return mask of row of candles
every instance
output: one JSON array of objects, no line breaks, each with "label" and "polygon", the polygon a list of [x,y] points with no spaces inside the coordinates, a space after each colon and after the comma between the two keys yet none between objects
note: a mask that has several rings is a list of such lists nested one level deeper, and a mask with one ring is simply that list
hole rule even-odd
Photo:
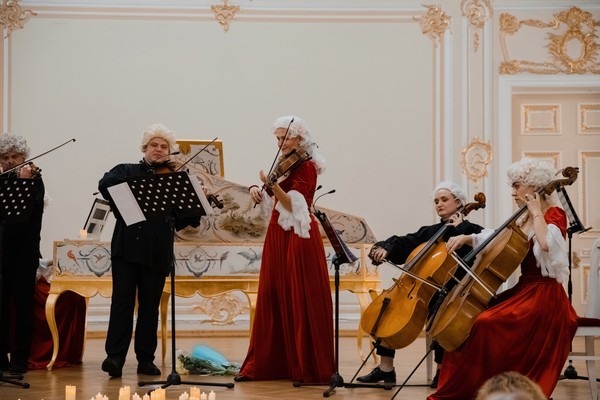
[{"label": "row of candles", "polygon": [[[136,393],[132,394],[129,386],[124,386],[119,389],[119,395],[118,400],[166,400],[166,390],[162,388],[158,388],[147,394],[141,396]],[[189,395],[186,391],[180,395],[178,399],[181,400],[216,400],[216,395],[213,390],[210,393],[200,392],[200,389],[196,387],[191,387]],[[76,400],[76,386],[72,385],[67,385],[65,388],[65,400]],[[91,398],[91,400],[109,400],[107,396],[99,393],[97,395]]]}]

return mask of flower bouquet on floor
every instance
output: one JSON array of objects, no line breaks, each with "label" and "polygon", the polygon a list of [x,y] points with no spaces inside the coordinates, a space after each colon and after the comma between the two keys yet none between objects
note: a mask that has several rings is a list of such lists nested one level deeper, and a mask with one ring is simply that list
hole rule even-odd
[{"label": "flower bouquet on floor", "polygon": [[178,373],[183,374],[216,375],[237,375],[240,369],[240,365],[230,362],[221,354],[217,351],[205,345],[196,345],[190,354],[186,354],[180,350],[176,351],[177,362],[176,369]]}]

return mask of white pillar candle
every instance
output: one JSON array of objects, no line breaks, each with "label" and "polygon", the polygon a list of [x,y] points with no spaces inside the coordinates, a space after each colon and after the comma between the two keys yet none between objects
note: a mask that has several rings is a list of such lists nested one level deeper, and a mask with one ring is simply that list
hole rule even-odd
[{"label": "white pillar candle", "polygon": [[200,400],[207,400],[207,394],[204,392],[202,392],[200,396]]},{"label": "white pillar candle", "polygon": [[133,394],[132,400],[142,400],[142,399],[137,393],[137,392]]},{"label": "white pillar candle", "polygon": [[189,400],[189,395],[188,393],[184,391],[184,393],[183,393],[179,396],[179,400]]},{"label": "white pillar candle", "polygon": [[216,395],[214,391],[211,391],[208,396],[208,400],[216,400]]},{"label": "white pillar candle", "polygon": [[197,400],[200,398],[200,389],[196,387],[192,387],[191,389],[190,387],[190,397],[196,397]]},{"label": "white pillar candle", "polygon": [[128,386],[124,386],[119,389],[119,395],[118,400],[131,400],[130,389],[130,387]]},{"label": "white pillar candle", "polygon": [[148,394],[144,394],[142,398],[142,400],[150,400],[150,396]]},{"label": "white pillar candle", "polygon": [[65,400],[76,400],[76,386],[72,385],[66,385],[65,390]]}]

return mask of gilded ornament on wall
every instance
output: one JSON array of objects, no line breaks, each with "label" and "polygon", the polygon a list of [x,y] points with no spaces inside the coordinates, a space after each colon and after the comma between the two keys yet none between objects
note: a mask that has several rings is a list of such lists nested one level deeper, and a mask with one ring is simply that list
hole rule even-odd
[{"label": "gilded ornament on wall", "polygon": [[219,23],[223,28],[226,33],[229,29],[230,22],[236,17],[236,13],[240,11],[240,7],[230,5],[228,0],[224,0],[222,5],[215,5],[211,6],[211,10]]},{"label": "gilded ornament on wall", "polygon": [[[596,27],[600,25],[600,21],[594,20],[592,14],[573,6],[569,10],[554,14],[554,19],[550,21],[544,21],[533,19],[519,20],[514,16],[507,13],[500,14],[500,43],[504,61],[500,65],[500,74],[514,74],[526,72],[536,74],[550,74],[565,73],[569,74],[600,73],[600,64],[598,60],[599,44]],[[524,25],[537,29],[548,30],[546,46],[548,50],[549,59],[545,61],[515,60],[510,57],[506,40],[507,36],[516,35]]]},{"label": "gilded ornament on wall", "polygon": [[415,21],[419,21],[423,33],[429,36],[433,40],[436,47],[437,47],[446,30],[450,28],[450,19],[439,5],[423,5],[427,8],[427,12],[421,17],[413,17]]},{"label": "gilded ornament on wall", "polygon": [[492,149],[490,144],[480,141],[478,137],[475,137],[467,147],[463,148],[461,156],[461,164],[463,171],[468,178],[478,184],[479,180],[488,175],[488,166],[492,161]]},{"label": "gilded ornament on wall", "polygon": [[474,31],[473,40],[474,51],[478,50],[480,39],[480,32],[483,28],[486,22],[493,14],[492,6],[489,0],[483,0],[483,2],[479,0],[462,0],[461,5],[461,9],[462,15],[468,18],[470,28]]},{"label": "gilded ornament on wall", "polygon": [[25,22],[33,15],[38,15],[30,10],[23,10],[19,4],[19,0],[3,0],[0,6],[0,24],[6,32],[5,37],[9,37],[14,30],[21,29],[24,27]]}]

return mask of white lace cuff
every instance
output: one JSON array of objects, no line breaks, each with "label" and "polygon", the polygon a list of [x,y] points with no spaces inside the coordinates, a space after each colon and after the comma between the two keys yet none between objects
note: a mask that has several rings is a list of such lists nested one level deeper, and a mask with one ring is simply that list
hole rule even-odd
[{"label": "white lace cuff", "polygon": [[537,265],[541,270],[543,276],[555,278],[560,283],[567,282],[569,273],[568,268],[568,259],[566,243],[559,228],[552,224],[548,224],[548,231],[546,236],[546,240],[548,245],[548,251],[543,251],[538,242],[534,240],[533,252],[537,262]]},{"label": "white lace cuff", "polygon": [[488,228],[484,228],[480,233],[475,234],[471,234],[472,242],[472,248],[474,249],[476,248],[484,242],[490,235],[494,233],[494,230]]},{"label": "white lace cuff", "polygon": [[268,194],[266,190],[262,190],[261,192],[262,196],[262,202],[260,203],[261,211],[261,217],[264,219],[268,219],[273,209],[274,203],[274,199],[270,196]]},{"label": "white lace cuff", "polygon": [[275,207],[280,214],[278,221],[279,225],[286,231],[292,228],[297,236],[304,238],[309,238],[311,234],[309,234],[311,218],[305,198],[299,192],[292,190],[287,193],[291,198],[292,211],[287,211],[279,201]]}]

